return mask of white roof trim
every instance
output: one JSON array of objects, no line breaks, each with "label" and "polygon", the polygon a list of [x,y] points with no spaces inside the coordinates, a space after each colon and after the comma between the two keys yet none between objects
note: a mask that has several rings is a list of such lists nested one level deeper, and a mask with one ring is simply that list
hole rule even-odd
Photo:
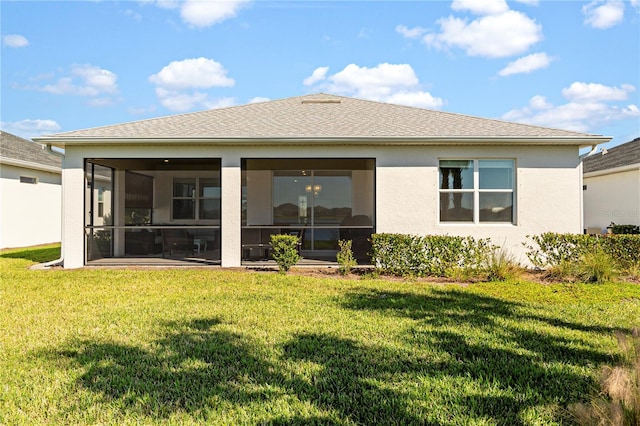
[{"label": "white roof trim", "polygon": [[600,176],[605,175],[620,173],[631,171],[640,170],[640,163],[635,163],[637,164],[632,164],[628,165],[605,169],[600,170],[591,172],[584,173],[584,178],[588,178]]},{"label": "white roof trim", "polygon": [[268,144],[273,146],[302,144],[307,145],[428,145],[570,145],[585,147],[607,142],[612,138],[601,136],[569,137],[522,137],[514,136],[492,137],[457,137],[453,136],[441,137],[373,137],[369,136],[355,137],[243,137],[233,138],[197,137],[186,137],[182,138],[166,137],[131,138],[127,137],[82,137],[44,136],[33,139],[34,141],[62,148],[68,145],[117,145],[126,144],[149,145],[176,144],[175,143],[199,145],[242,145],[247,146]]},{"label": "white roof trim", "polygon": [[5,157],[0,157],[0,164],[4,164],[12,166],[25,168],[35,170],[39,170],[54,173],[61,174],[61,167],[51,166],[22,160]]}]

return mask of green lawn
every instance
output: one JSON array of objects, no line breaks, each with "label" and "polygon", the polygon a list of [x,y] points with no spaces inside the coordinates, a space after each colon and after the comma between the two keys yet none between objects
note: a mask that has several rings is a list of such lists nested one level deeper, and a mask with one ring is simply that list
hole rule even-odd
[{"label": "green lawn", "polygon": [[566,404],[584,399],[594,387],[599,365],[615,362],[615,332],[640,324],[640,287],[636,284],[541,284],[522,282],[474,284],[466,286],[366,279],[350,280],[210,269],[104,270],[98,269],[31,271],[26,268],[34,262],[57,258],[57,247],[0,253],[0,424],[400,424],[462,425],[473,424],[569,424]]}]

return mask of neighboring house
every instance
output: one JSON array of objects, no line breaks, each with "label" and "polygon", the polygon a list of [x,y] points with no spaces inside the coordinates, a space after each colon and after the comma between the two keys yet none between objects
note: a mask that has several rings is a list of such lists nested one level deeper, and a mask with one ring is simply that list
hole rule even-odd
[{"label": "neighboring house", "polygon": [[61,242],[61,158],[47,152],[42,145],[33,142],[2,131],[0,131],[0,248],[22,247],[57,242]]},{"label": "neighboring house", "polygon": [[597,233],[606,232],[606,227],[613,223],[620,225],[640,225],[640,137],[634,140],[609,149],[605,149],[594,155],[586,157],[583,162],[584,182],[584,224],[589,233]]},{"label": "neighboring house", "polygon": [[[491,239],[525,261],[522,243],[528,236],[548,231],[582,233],[582,168],[578,150],[609,141],[607,137],[322,94],[315,94],[285,99],[56,134],[36,139],[41,143],[65,149],[63,193],[65,203],[63,247],[64,265],[67,269],[106,261],[127,263],[145,258],[180,260],[235,266],[268,257],[268,237],[274,233],[291,233],[302,236],[301,254],[308,259],[335,260],[338,239],[353,239],[357,257],[366,257],[367,238],[372,232],[387,233],[467,235]],[[112,202],[103,201],[102,210],[85,208],[95,199],[97,176],[111,176]],[[98,212],[110,219],[101,223]]]}]

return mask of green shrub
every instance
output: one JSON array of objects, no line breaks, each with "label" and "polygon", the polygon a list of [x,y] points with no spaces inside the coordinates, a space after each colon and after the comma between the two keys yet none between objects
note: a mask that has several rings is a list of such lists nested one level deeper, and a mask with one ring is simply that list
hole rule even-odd
[{"label": "green shrub", "polygon": [[528,237],[536,243],[537,247],[530,244],[524,243],[525,247],[529,250],[526,255],[535,266],[544,267],[557,265],[563,262],[575,262],[584,254],[592,251],[599,246],[622,266],[626,266],[640,263],[640,235],[611,235],[603,237],[579,234],[560,234],[551,232]]},{"label": "green shrub", "polygon": [[476,240],[472,237],[444,236],[435,235],[419,236],[400,234],[373,234],[372,239],[372,260],[378,270],[384,273],[403,276],[468,276],[480,270],[492,248],[488,238]]},{"label": "green shrub", "polygon": [[352,240],[339,240],[338,243],[340,249],[336,256],[337,261],[339,265],[339,270],[340,274],[345,275],[349,274],[352,268],[357,265],[357,262],[353,255],[352,246]]},{"label": "green shrub", "polygon": [[534,266],[545,269],[552,277],[562,279],[578,279],[591,282],[601,282],[612,279],[620,272],[625,271],[627,275],[636,276],[640,266],[640,235],[610,235],[602,237],[589,235],[545,233],[537,236],[529,237],[536,243],[537,247],[531,244],[524,246],[528,249],[527,256]]},{"label": "green shrub", "polygon": [[279,235],[271,235],[271,243],[273,250],[272,256],[278,265],[281,273],[285,273],[300,260],[300,256],[298,252],[299,238],[295,235],[288,235],[283,234]]},{"label": "green shrub", "polygon": [[606,228],[611,229],[612,234],[640,234],[640,226],[632,225],[617,225],[613,222]]},{"label": "green shrub", "polygon": [[614,259],[618,266],[623,269],[631,269],[634,267],[640,267],[640,235],[610,235],[605,238],[600,239],[600,243],[605,252],[609,254],[612,259]]},{"label": "green shrub", "polygon": [[485,271],[487,275],[486,278],[489,281],[504,281],[516,279],[522,274],[522,268],[512,255],[503,248],[495,247],[487,257]]},{"label": "green shrub", "polygon": [[566,262],[573,263],[577,262],[582,255],[594,247],[597,243],[597,237],[589,235],[577,234],[563,234],[549,232],[539,235],[527,236],[537,244],[538,248],[530,244],[523,243],[528,250],[527,255],[532,264],[537,267],[542,268],[554,267]]},{"label": "green shrub", "polygon": [[584,282],[588,282],[603,283],[611,281],[617,274],[615,263],[609,254],[607,254],[600,246],[596,246],[593,250],[583,254],[577,263],[576,268],[577,277]]}]

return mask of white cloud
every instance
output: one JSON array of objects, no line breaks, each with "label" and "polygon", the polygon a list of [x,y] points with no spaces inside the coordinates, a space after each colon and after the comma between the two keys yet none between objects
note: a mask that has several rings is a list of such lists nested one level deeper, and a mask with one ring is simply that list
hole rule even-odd
[{"label": "white cloud", "polygon": [[317,83],[318,82],[324,80],[329,69],[329,67],[318,67],[313,71],[312,75],[308,77],[303,80],[303,84],[306,86],[310,86]]},{"label": "white cloud", "polygon": [[14,48],[18,48],[25,47],[29,45],[29,41],[24,36],[16,34],[10,34],[2,36],[2,41],[3,45],[9,47]]},{"label": "white cloud", "polygon": [[160,88],[156,88],[156,94],[161,104],[169,110],[182,112],[191,110],[195,108],[199,105],[202,105],[208,101],[208,94],[200,92],[186,93]]},{"label": "white cloud", "polygon": [[505,0],[484,0],[480,1],[476,0],[453,0],[451,7],[452,9],[457,11],[462,10],[467,10],[478,15],[491,15],[504,13],[509,10],[509,8]]},{"label": "white cloud", "polygon": [[351,64],[347,66],[341,71],[329,77],[332,91],[340,93],[345,93],[352,92],[357,96],[372,99],[380,98],[388,96],[394,91],[418,86],[418,79],[412,67],[407,64],[394,64],[382,63],[373,68],[361,67],[355,64]]},{"label": "white cloud", "polygon": [[430,93],[422,91],[400,91],[391,94],[384,99],[385,102],[396,104],[426,108],[441,108],[444,103],[443,99],[432,96]]},{"label": "white cloud", "polygon": [[208,89],[216,87],[231,87],[235,85],[235,80],[227,76],[227,71],[223,65],[211,59],[201,57],[197,58],[174,61],[164,67],[156,74],[150,76],[148,80],[156,85],[156,94],[161,104],[172,111],[187,111],[197,107],[216,108],[229,105],[228,97],[221,100],[211,100],[209,94],[197,89]]},{"label": "white cloud", "polygon": [[522,73],[529,73],[539,69],[547,68],[553,59],[543,52],[541,53],[537,53],[526,56],[509,63],[506,67],[498,72],[498,75],[505,76]]},{"label": "white cloud", "polygon": [[403,25],[397,25],[395,29],[395,30],[406,38],[417,38],[421,36],[427,32],[428,30],[424,28],[420,27],[408,28],[407,26]]},{"label": "white cloud", "polygon": [[[104,106],[113,104],[114,100],[108,96],[118,93],[117,75],[111,71],[89,64],[77,64],[72,66],[69,74],[58,78],[54,83],[46,84],[42,86],[28,86],[24,89],[41,91],[57,95],[72,95],[93,98],[88,101],[90,106]],[[40,76],[34,80],[43,80],[55,78],[55,74],[52,74],[44,76]]]},{"label": "white cloud", "polygon": [[183,1],[167,0],[145,0],[141,3],[146,4],[150,3],[164,9],[179,9],[182,20],[191,27],[198,28],[202,28],[209,27],[236,16],[240,9],[248,5],[251,0],[226,0],[222,1],[216,0],[187,0]]},{"label": "white cloud", "polygon": [[181,7],[181,18],[187,23],[195,27],[209,27],[230,18],[235,17],[239,9],[246,5],[249,1],[245,0],[228,0],[222,1],[200,0],[187,0]]},{"label": "white cloud", "polygon": [[620,88],[616,87],[611,87],[596,83],[573,82],[569,87],[562,90],[563,97],[571,101],[580,102],[618,101],[627,99],[629,93],[635,91],[635,87],[631,85],[624,85]]},{"label": "white cloud", "polygon": [[601,29],[606,29],[615,26],[623,20],[625,6],[623,1],[616,0],[612,1],[605,1],[597,0],[583,6],[582,10],[585,17],[584,23],[594,28]]},{"label": "white cloud", "polygon": [[230,87],[234,86],[236,81],[226,76],[227,70],[219,63],[211,59],[201,57],[193,59],[187,59],[180,61],[174,61],[162,68],[160,72],[149,77],[149,81],[163,88],[168,89],[177,90],[191,88]]},{"label": "white cloud", "polygon": [[539,95],[535,95],[537,96],[532,97],[530,101],[530,107],[534,109],[540,110],[541,109],[548,109],[553,107],[553,105],[548,102],[547,103],[546,97]]},{"label": "white cloud", "polygon": [[445,104],[443,100],[421,90],[419,80],[411,66],[407,64],[395,64],[383,63],[371,68],[361,67],[355,64],[348,65],[342,70],[330,76],[326,76],[326,71],[323,71],[323,79],[319,86],[320,89],[332,93],[358,97],[359,98],[429,108],[438,108]]},{"label": "white cloud", "polygon": [[520,12],[509,10],[499,14],[484,16],[469,22],[465,19],[450,16],[437,21],[440,27],[440,32],[426,34],[422,39],[427,46],[443,49],[450,47],[456,47],[465,50],[468,55],[495,58],[508,57],[526,52],[530,47],[542,39],[542,27],[534,20]]},{"label": "white cloud", "polygon": [[531,98],[528,106],[518,109],[511,110],[503,115],[503,119],[548,127],[560,128],[570,130],[584,132],[592,132],[603,126],[618,120],[633,119],[637,120],[640,115],[640,111],[637,106],[632,104],[624,106],[618,105],[612,102],[626,99],[626,94],[633,86],[623,85],[622,92],[626,92],[623,97],[620,89],[597,84],[586,85],[585,83],[575,82],[570,87],[565,89],[561,92],[569,102],[561,105],[555,105],[547,101],[546,97],[538,95]]},{"label": "white cloud", "polygon": [[539,4],[539,0],[514,0],[517,2],[533,6],[537,6]]},{"label": "white cloud", "polygon": [[270,101],[270,98],[264,97],[255,97],[251,99],[250,99],[248,103],[250,104],[254,103],[258,103]]},{"label": "white cloud", "polygon": [[54,120],[38,119],[25,119],[14,122],[0,122],[0,128],[6,132],[28,139],[45,134],[56,132],[61,130],[61,126]]}]

